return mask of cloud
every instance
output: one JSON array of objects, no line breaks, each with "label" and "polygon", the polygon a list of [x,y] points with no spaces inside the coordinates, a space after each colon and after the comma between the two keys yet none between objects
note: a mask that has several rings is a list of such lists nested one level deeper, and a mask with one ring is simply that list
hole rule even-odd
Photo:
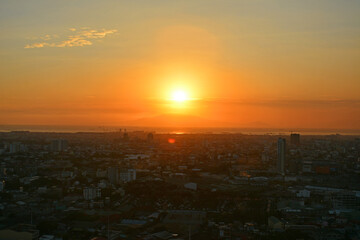
[{"label": "cloud", "polygon": [[81,46],[79,47],[90,45],[92,45],[92,42],[89,41],[80,37],[76,36],[70,36],[68,39],[68,40],[63,41],[59,44],[55,45],[55,47],[74,47]]},{"label": "cloud", "polygon": [[39,43],[29,44],[24,47],[25,49],[38,48],[43,48],[46,44],[44,41],[43,43]]},{"label": "cloud", "polygon": [[104,29],[98,30],[91,29],[87,27],[84,27],[79,30],[75,28],[71,28],[68,30],[72,32],[72,35],[66,36],[64,40],[60,41],[50,41],[60,36],[56,35],[50,35],[48,34],[44,36],[36,38],[44,41],[25,45],[24,48],[27,49],[39,48],[50,47],[57,47],[61,48],[68,47],[81,47],[86,46],[93,45],[93,39],[100,39],[104,38],[108,35],[114,34],[118,31],[114,29],[108,30]]}]

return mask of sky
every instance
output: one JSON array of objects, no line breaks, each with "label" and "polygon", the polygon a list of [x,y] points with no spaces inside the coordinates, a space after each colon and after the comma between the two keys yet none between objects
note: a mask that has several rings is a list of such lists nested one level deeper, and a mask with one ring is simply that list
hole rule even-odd
[{"label": "sky", "polygon": [[[158,0],[107,1],[89,0],[0,0],[0,125],[73,125],[110,126],[183,124],[187,126],[305,128],[360,129],[360,0],[318,0],[188,0],[180,1]],[[174,101],[174,93],[181,91],[186,96],[184,101]]]}]

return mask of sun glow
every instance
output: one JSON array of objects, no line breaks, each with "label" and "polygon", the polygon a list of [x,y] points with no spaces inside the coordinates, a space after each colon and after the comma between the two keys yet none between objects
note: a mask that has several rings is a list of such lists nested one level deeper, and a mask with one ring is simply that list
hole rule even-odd
[{"label": "sun glow", "polygon": [[187,93],[181,90],[177,90],[172,93],[172,97],[171,100],[178,102],[183,102],[188,100],[188,98]]}]

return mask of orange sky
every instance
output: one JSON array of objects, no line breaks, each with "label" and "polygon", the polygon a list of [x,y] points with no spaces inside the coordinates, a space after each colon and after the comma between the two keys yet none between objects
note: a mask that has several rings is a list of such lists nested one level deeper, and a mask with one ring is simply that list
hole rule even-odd
[{"label": "orange sky", "polygon": [[[51,2],[43,0],[27,1],[2,1],[0,10],[0,124],[91,125],[147,125],[162,126],[168,121],[175,122],[173,114],[190,115],[178,117],[186,126],[209,126],[360,129],[360,5],[358,1],[293,1],[217,1],[213,0],[177,1],[133,1],[129,2],[84,0]],[[189,100],[180,104],[170,100],[173,92],[181,90],[187,93]]]}]

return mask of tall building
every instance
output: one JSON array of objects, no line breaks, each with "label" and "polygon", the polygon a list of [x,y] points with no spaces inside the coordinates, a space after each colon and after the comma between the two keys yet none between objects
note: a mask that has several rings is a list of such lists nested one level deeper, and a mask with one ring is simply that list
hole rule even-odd
[{"label": "tall building", "polygon": [[154,138],[154,134],[153,133],[149,133],[147,136],[147,140],[149,143],[153,142]]},{"label": "tall building", "polygon": [[7,170],[5,162],[1,162],[3,163],[0,163],[0,178],[2,178],[6,177],[7,173]]},{"label": "tall building", "polygon": [[56,140],[52,140],[51,145],[50,144],[51,151],[55,151],[58,152],[66,150],[68,147],[68,141],[63,139],[54,139]]},{"label": "tall building", "polygon": [[18,142],[14,142],[16,143],[11,143],[9,146],[9,153],[13,154],[14,153],[20,152],[24,152],[26,149],[25,145]]},{"label": "tall building", "polygon": [[300,134],[298,134],[294,133],[290,135],[290,143],[293,145],[300,145]]},{"label": "tall building", "polygon": [[5,185],[5,181],[0,181],[0,192],[4,191]]},{"label": "tall building", "polygon": [[99,188],[89,188],[87,187],[83,189],[83,196],[85,200],[91,200],[101,197],[101,189]]},{"label": "tall building", "polygon": [[286,148],[286,140],[283,138],[279,138],[278,141],[277,148],[278,146],[277,155],[278,153],[277,168],[278,172],[282,174],[285,174],[285,170],[286,164],[285,160],[286,160],[285,156]]},{"label": "tall building", "polygon": [[119,172],[117,167],[109,167],[108,170],[108,179],[111,184],[118,184],[119,178]]},{"label": "tall building", "polygon": [[126,182],[128,182],[136,180],[136,169],[128,169],[124,170],[120,171],[120,172],[119,176],[121,181]]}]

